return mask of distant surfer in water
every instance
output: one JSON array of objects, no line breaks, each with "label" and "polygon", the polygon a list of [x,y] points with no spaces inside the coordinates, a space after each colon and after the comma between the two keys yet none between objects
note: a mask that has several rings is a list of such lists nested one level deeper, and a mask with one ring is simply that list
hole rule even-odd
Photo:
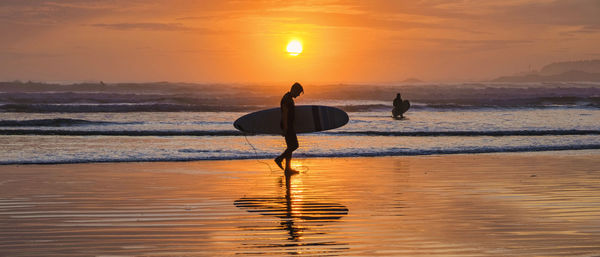
[{"label": "distant surfer in water", "polygon": [[[291,90],[284,95],[281,100],[280,106],[281,110],[281,121],[280,125],[282,129],[282,134],[285,138],[286,143],[287,147],[283,153],[274,160],[277,165],[287,174],[298,173],[294,170],[291,167],[292,152],[298,148],[299,146],[294,125],[295,113],[295,104],[293,98],[298,97],[303,91],[303,87],[297,82],[292,85]],[[286,164],[285,169],[283,168],[282,163],[285,158]]]},{"label": "distant surfer in water", "polygon": [[392,113],[394,118],[403,118],[403,113],[405,113],[410,107],[410,102],[407,100],[402,100],[401,94],[397,92],[397,95],[393,102],[394,109],[393,107]]}]

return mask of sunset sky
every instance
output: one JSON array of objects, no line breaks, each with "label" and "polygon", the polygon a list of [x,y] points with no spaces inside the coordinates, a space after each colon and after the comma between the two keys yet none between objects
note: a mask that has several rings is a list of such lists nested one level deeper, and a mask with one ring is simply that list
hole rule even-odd
[{"label": "sunset sky", "polygon": [[[274,83],[296,81],[315,83],[390,83],[413,77],[428,81],[465,81],[489,79],[540,67],[551,62],[600,58],[600,0],[509,0],[487,1],[480,0],[366,1],[345,1],[205,0],[201,1],[157,0],[140,1],[94,0],[65,1],[21,0],[1,0],[0,8],[0,80],[29,80],[59,82],[93,81],[130,82],[171,81],[175,82]],[[303,52],[296,56],[286,53],[286,44],[294,39],[302,42]]]}]

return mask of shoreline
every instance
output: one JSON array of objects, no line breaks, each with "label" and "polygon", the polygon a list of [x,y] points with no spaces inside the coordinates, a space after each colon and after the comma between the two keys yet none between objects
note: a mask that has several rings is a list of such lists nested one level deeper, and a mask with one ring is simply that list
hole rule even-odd
[{"label": "shoreline", "polygon": [[[592,153],[596,152],[600,153],[600,149],[593,145],[589,148],[573,149],[569,147],[562,148],[560,147],[549,150],[531,151],[517,149],[513,151],[512,150],[494,151],[451,152],[445,153],[428,153],[403,155],[399,154],[395,155],[366,154],[353,156],[298,156],[293,159],[318,159],[371,158],[383,158],[433,156],[475,155],[512,154],[570,154],[578,152],[582,154]],[[233,161],[256,160],[260,161],[267,160],[271,160],[271,157],[260,156],[256,157],[241,157],[236,159],[218,158],[199,159],[193,158],[170,159],[147,160],[109,160],[77,161],[69,161],[18,163],[19,162],[0,163],[0,167],[4,166],[35,165],[55,165],[78,164],[94,164],[111,163],[115,164],[122,163],[159,163],[200,162],[225,161]]]}]

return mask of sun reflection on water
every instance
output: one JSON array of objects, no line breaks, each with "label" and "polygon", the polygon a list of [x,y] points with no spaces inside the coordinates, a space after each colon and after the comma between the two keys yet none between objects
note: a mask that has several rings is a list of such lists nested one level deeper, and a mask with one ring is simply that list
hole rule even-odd
[{"label": "sun reflection on water", "polygon": [[[338,244],[334,242],[320,242],[326,232],[323,227],[327,223],[340,219],[348,213],[348,208],[338,203],[326,202],[319,198],[307,196],[304,182],[301,175],[285,175],[285,195],[278,193],[272,195],[249,197],[242,198],[235,201],[233,205],[252,213],[257,213],[264,216],[273,216],[280,219],[280,223],[274,229],[286,231],[288,243],[282,243],[279,247],[300,247],[310,245],[312,246]],[[274,228],[256,227],[256,231],[272,230]],[[302,162],[298,162],[296,167],[303,167]],[[257,245],[258,249],[265,246]],[[307,234],[313,235],[308,239]],[[314,235],[321,235],[316,237]],[[271,247],[275,245],[270,244]]]}]

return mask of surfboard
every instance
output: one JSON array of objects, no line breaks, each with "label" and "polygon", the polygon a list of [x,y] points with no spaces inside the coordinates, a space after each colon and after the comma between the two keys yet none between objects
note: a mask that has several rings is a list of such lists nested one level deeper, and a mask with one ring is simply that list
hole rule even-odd
[{"label": "surfboard", "polygon": [[399,116],[402,117],[402,116],[410,107],[410,102],[407,100],[403,100],[399,108],[394,108],[392,111],[393,117],[395,118]]},{"label": "surfboard", "polygon": [[[338,128],[348,123],[349,118],[346,112],[337,108],[327,106],[309,105],[300,105],[295,107],[295,120],[294,122],[296,133],[307,133],[328,130]],[[275,134],[280,135],[282,131],[280,124],[281,116],[281,112],[280,108],[273,108],[247,114],[237,119],[233,124],[235,128],[243,132],[255,134]]]}]

